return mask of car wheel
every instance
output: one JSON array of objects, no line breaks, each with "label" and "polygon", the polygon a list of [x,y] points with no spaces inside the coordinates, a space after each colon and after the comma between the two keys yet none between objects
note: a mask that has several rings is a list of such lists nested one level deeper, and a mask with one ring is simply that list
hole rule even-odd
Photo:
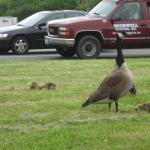
[{"label": "car wheel", "polygon": [[99,40],[95,37],[91,35],[87,35],[89,36],[85,36],[80,39],[77,44],[76,49],[77,56],[82,59],[88,59],[97,58],[99,55],[102,49],[102,47],[100,41],[101,40]]},{"label": "car wheel", "polygon": [[9,50],[5,49],[7,50],[0,50],[0,54],[3,55],[3,54],[7,54]]},{"label": "car wheel", "polygon": [[12,42],[12,43],[11,47],[14,54],[24,54],[28,52],[30,45],[29,47],[29,42],[27,38],[23,36],[19,36],[15,38]]},{"label": "car wheel", "polygon": [[75,52],[73,48],[64,48],[58,47],[60,48],[56,48],[56,51],[62,56],[66,58],[70,58],[74,56]]}]

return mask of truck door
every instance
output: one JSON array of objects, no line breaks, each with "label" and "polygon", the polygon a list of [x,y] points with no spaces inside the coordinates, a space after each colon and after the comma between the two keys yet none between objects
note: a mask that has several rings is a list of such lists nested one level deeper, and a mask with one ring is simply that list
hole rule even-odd
[{"label": "truck door", "polygon": [[113,38],[117,37],[116,36],[116,32],[122,31],[126,31],[129,35],[130,36],[126,36],[123,43],[128,47],[134,46],[134,47],[138,46],[137,47],[141,46],[140,47],[146,46],[144,45],[147,44],[147,40],[146,33],[147,23],[145,19],[144,21],[144,14],[142,10],[142,6],[140,2],[138,1],[134,1],[135,0],[131,1],[124,1],[112,16],[111,19],[111,24],[112,28],[111,33]]},{"label": "truck door", "polygon": [[[147,1],[145,11],[146,12],[147,12],[147,38],[149,42],[150,43],[150,1]],[[149,47],[150,44],[147,46]],[[147,11],[146,11],[146,10],[147,10]]]}]

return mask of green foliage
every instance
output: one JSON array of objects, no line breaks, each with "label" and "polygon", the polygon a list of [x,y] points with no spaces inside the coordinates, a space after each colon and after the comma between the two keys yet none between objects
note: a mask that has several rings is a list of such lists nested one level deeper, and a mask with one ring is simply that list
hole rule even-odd
[{"label": "green foliage", "polygon": [[48,10],[53,10],[70,9],[88,10],[89,10],[95,6],[100,0],[85,0],[85,2],[81,4],[80,1],[80,0],[44,0],[40,1],[42,0],[0,0],[0,16],[15,16],[19,18],[19,20],[21,20],[25,18],[30,15],[39,11]]},{"label": "green foliage", "polygon": [[80,4],[80,1],[78,0],[77,10],[78,9],[87,11],[91,10],[94,6],[100,2],[100,0],[85,0],[85,3]]},{"label": "green foliage", "polygon": [[38,11],[47,10],[51,10],[68,9],[75,9],[77,6],[76,0],[60,0],[62,1],[56,0],[35,0],[9,0],[3,1],[1,0],[0,3],[0,16],[6,16],[4,15],[11,16],[17,16],[19,19],[20,20]]},{"label": "green foliage", "polygon": [[85,0],[85,2],[84,3],[80,3],[80,0],[44,0],[40,1],[42,0],[0,0],[0,16],[15,16],[19,18],[19,20],[21,20],[25,18],[30,15],[39,11],[46,10],[53,10],[70,9],[88,10],[89,10],[95,6],[99,1],[100,0]]}]

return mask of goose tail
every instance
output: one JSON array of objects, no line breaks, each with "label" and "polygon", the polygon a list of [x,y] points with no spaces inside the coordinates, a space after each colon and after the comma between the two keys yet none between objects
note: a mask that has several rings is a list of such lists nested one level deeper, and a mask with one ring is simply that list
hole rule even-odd
[{"label": "goose tail", "polygon": [[82,104],[82,107],[86,107],[92,103],[88,100]]}]

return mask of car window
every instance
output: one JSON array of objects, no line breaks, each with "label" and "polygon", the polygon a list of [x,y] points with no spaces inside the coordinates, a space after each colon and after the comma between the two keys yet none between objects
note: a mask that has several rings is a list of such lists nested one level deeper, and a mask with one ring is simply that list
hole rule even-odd
[{"label": "car window", "polygon": [[73,17],[84,16],[84,14],[78,13],[67,13],[67,18]]},{"label": "car window", "polygon": [[115,15],[114,17],[122,20],[139,20],[143,19],[143,15],[141,5],[139,2],[126,2],[126,3],[121,6],[121,7]]},{"label": "car window", "polygon": [[18,25],[27,26],[33,26],[34,25],[41,20],[47,16],[48,16],[48,13],[46,12],[39,12],[37,13],[36,13],[26,18],[18,23]]},{"label": "car window", "polygon": [[57,14],[53,14],[49,16],[45,19],[44,20],[43,22],[47,23],[48,21],[60,19],[65,18],[65,17],[64,13],[55,13]]}]

